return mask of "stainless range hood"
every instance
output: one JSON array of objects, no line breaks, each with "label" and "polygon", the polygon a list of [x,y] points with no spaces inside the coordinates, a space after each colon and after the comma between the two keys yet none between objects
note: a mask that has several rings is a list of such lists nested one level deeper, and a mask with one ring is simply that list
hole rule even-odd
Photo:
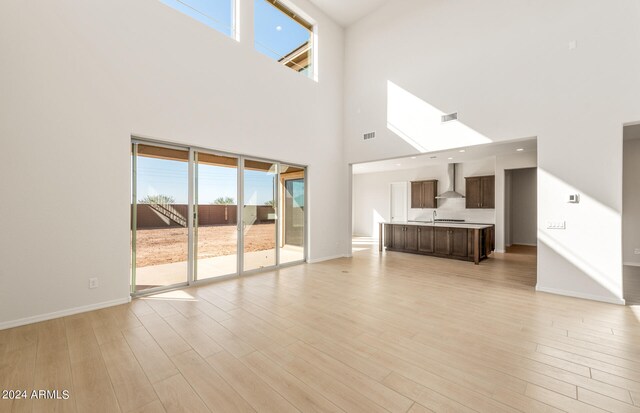
[{"label": "stainless range hood", "polygon": [[448,165],[448,169],[447,174],[449,182],[448,183],[448,187],[447,191],[437,196],[436,199],[455,199],[464,198],[463,195],[455,191],[456,167],[457,164],[453,163]]}]

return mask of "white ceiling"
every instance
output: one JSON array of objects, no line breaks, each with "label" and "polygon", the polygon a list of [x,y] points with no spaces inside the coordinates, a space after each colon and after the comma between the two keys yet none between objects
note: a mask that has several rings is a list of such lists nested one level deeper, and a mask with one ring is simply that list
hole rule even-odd
[{"label": "white ceiling", "polygon": [[[437,152],[433,152],[406,157],[358,164],[353,164],[353,173],[356,174],[412,169],[430,165],[437,165],[479,160],[498,155],[516,154],[522,152],[537,152],[537,141],[534,137],[533,139],[521,140],[505,143],[496,143],[474,146],[466,148],[458,148],[450,150]],[[518,151],[518,149],[523,149],[523,151]]]},{"label": "white ceiling", "polygon": [[334,20],[341,25],[346,27],[380,7],[389,0],[310,0],[310,2],[314,4],[322,10]]}]

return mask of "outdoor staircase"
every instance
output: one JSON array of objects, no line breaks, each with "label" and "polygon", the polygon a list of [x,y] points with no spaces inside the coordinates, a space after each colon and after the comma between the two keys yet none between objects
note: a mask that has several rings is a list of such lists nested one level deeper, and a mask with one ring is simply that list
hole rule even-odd
[{"label": "outdoor staircase", "polygon": [[159,214],[163,216],[173,222],[183,227],[187,228],[187,220],[174,208],[168,204],[152,203],[148,203],[149,207]]}]

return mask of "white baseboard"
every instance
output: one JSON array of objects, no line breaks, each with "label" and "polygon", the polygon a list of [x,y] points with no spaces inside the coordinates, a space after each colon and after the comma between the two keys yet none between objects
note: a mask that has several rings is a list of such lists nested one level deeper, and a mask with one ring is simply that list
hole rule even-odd
[{"label": "white baseboard", "polygon": [[577,298],[592,300],[621,305],[625,305],[625,300],[621,299],[613,298],[581,293],[577,292],[551,288],[543,287],[536,285],[536,291]]},{"label": "white baseboard", "polygon": [[0,330],[11,328],[34,323],[53,319],[76,314],[95,310],[131,302],[131,298],[129,295],[128,297],[79,307],[72,308],[53,312],[10,321],[0,322]]},{"label": "white baseboard", "polygon": [[503,250],[497,249],[493,252],[500,253],[506,253],[506,250]]},{"label": "white baseboard", "polygon": [[343,254],[338,254],[338,255],[323,257],[322,258],[310,259],[309,258],[308,263],[313,264],[331,260],[342,258],[349,258],[353,257],[351,255]]},{"label": "white baseboard", "polygon": [[632,262],[623,262],[624,267],[625,266],[629,266],[640,267],[640,263]]}]

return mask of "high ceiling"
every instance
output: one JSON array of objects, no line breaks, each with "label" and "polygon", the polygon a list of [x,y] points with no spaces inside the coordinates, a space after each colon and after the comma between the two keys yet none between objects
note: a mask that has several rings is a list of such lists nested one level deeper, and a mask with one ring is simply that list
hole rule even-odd
[{"label": "high ceiling", "polygon": [[338,23],[345,27],[346,27],[380,7],[389,0],[309,0],[314,4],[321,9],[328,15]]},{"label": "high ceiling", "polygon": [[488,158],[492,156],[514,154],[522,152],[537,152],[537,138],[527,139],[501,143],[495,143],[475,146],[464,148],[460,148],[405,157],[371,162],[358,164],[353,164],[353,174],[359,174],[401,170],[418,168],[423,166],[474,161]]}]

